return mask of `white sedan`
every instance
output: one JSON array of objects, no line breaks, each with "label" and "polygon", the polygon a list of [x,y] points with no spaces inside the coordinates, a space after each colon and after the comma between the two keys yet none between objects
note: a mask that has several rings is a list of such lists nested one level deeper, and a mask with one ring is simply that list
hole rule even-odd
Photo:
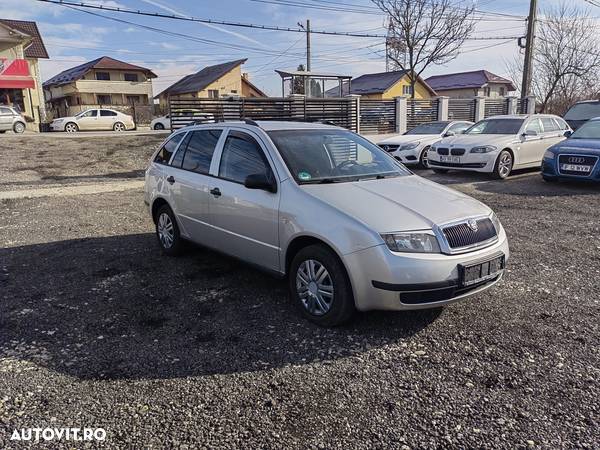
[{"label": "white sedan", "polygon": [[506,179],[514,169],[540,167],[545,151],[553,145],[565,139],[565,135],[572,132],[568,124],[558,116],[543,114],[509,115],[491,117],[478,122],[460,135],[445,138],[433,145],[429,151],[428,157],[429,167],[439,174],[453,170],[472,171],[489,173],[500,179]]},{"label": "white sedan", "polygon": [[442,138],[459,134],[471,126],[474,122],[462,121],[438,121],[423,124],[413,128],[402,135],[393,136],[377,143],[380,147],[391,154],[398,160],[407,165],[418,165],[423,168],[428,168],[427,159],[428,151],[431,146]]},{"label": "white sedan", "polygon": [[[185,126],[200,123],[214,123],[215,121],[214,115],[209,113],[202,113],[197,110],[189,109],[191,110],[179,110],[172,115],[177,118],[178,123]],[[160,130],[171,129],[171,115],[167,113],[167,115],[155,118],[151,121],[150,128],[154,130]]]},{"label": "white sedan", "polygon": [[133,117],[118,111],[107,109],[89,109],[75,116],[55,119],[51,122],[50,127],[52,131],[64,131],[68,133],[74,133],[80,131],[106,131],[111,130],[120,132],[135,129],[135,123]]}]

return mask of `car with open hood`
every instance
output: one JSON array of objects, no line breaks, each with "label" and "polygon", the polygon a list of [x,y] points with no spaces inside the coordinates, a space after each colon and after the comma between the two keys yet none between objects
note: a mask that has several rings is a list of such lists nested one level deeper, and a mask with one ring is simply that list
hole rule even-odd
[{"label": "car with open hood", "polygon": [[424,169],[428,167],[427,157],[428,151],[432,144],[440,140],[444,137],[448,137],[460,134],[470,127],[474,123],[467,121],[437,121],[421,124],[411,129],[405,133],[386,138],[377,142],[379,146],[407,166],[413,165],[417,165]]},{"label": "car with open hood", "polygon": [[487,290],[501,279],[509,253],[507,236],[499,220],[489,207],[471,197],[417,176],[372,142],[348,130],[323,124],[291,122],[247,121],[194,125],[180,129],[169,136],[153,156],[145,173],[145,202],[154,221],[158,245],[167,256],[179,254],[186,239],[240,259],[280,277],[287,277],[291,297],[303,315],[317,324],[331,326],[347,321],[356,310],[404,310],[439,307]]},{"label": "car with open hood", "polygon": [[442,139],[431,147],[428,154],[429,167],[438,173],[445,173],[450,170],[471,171],[488,173],[499,179],[506,179],[514,169],[540,167],[544,153],[551,146],[565,139],[565,135],[571,132],[570,127],[561,117],[547,114],[534,114],[530,115],[505,115],[489,117],[476,123],[459,135]]}]

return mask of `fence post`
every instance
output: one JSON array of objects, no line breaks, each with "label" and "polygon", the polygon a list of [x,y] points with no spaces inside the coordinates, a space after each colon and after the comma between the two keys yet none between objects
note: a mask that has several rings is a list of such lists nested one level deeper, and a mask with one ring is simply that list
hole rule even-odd
[{"label": "fence post", "polygon": [[518,98],[513,96],[514,97],[508,97],[506,98],[507,104],[507,113],[508,115],[512,115],[517,114],[518,100]]},{"label": "fence post", "polygon": [[526,114],[535,114],[536,103],[535,96],[527,96],[526,99],[527,104],[526,105]]},{"label": "fence post", "polygon": [[449,97],[445,96],[441,96],[437,97],[437,99],[438,103],[437,108],[437,120],[440,121],[444,121],[448,120],[449,110]]},{"label": "fence post", "polygon": [[484,119],[485,117],[485,97],[481,97],[479,96],[474,98],[475,106],[475,114],[474,121],[477,122]]},{"label": "fence post", "polygon": [[396,104],[396,108],[395,125],[396,133],[402,134],[407,131],[407,97],[399,96],[394,98]]},{"label": "fence post", "polygon": [[[356,94],[349,94],[345,96],[348,100],[354,106],[356,117],[356,128],[355,132],[360,134],[360,119],[361,115],[360,110],[360,95]],[[352,122],[352,117],[353,111],[352,113],[353,108],[352,107],[348,109],[348,120],[351,125]]]}]

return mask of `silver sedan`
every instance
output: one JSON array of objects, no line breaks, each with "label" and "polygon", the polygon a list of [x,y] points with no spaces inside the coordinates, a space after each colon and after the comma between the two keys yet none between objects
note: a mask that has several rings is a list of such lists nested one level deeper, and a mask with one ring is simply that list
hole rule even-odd
[{"label": "silver sedan", "polygon": [[319,325],[332,326],[348,320],[356,310],[364,311],[373,309],[400,310],[438,307],[478,293],[492,286],[501,279],[510,252],[504,229],[491,209],[477,200],[417,176],[373,143],[350,131],[327,125],[289,122],[247,122],[218,123],[187,127],[172,134],[154,155],[146,172],[145,202],[154,221],[159,245],[166,255],[175,255],[181,251],[186,239],[243,260],[278,276],[288,278],[291,297],[305,317]]}]

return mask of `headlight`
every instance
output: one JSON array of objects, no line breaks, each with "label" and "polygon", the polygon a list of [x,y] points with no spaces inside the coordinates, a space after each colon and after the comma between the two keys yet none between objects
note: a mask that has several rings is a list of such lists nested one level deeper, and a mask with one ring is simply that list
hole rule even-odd
[{"label": "headlight", "polygon": [[60,123],[64,120],[62,119],[54,119],[53,122],[56,123]]},{"label": "headlight", "polygon": [[555,154],[549,150],[546,150],[543,157],[545,159],[553,159],[555,158]]},{"label": "headlight", "polygon": [[480,146],[476,147],[473,147],[470,151],[470,153],[488,153],[496,150],[498,149],[494,146]]},{"label": "headlight", "polygon": [[396,252],[429,253],[440,253],[440,248],[437,239],[432,231],[419,231],[417,232],[404,232],[384,234],[381,235],[390,250]]},{"label": "headlight", "polygon": [[496,230],[497,234],[499,234],[501,229],[501,225],[500,221],[494,212],[493,211],[490,217],[490,218]]},{"label": "headlight", "polygon": [[399,148],[399,150],[410,150],[414,149],[418,147],[420,143],[418,140],[417,142],[413,142],[401,145]]}]

